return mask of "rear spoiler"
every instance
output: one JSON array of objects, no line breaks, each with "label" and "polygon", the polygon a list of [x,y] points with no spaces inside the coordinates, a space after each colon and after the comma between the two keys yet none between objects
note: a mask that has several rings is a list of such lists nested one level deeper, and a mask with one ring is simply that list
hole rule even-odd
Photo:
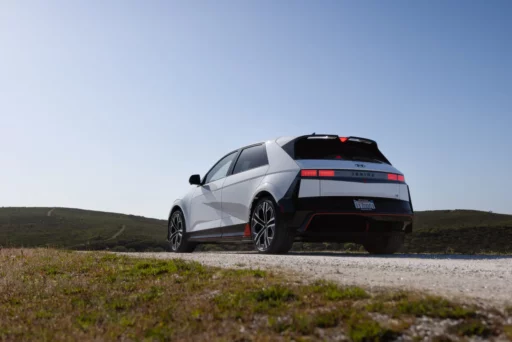
[{"label": "rear spoiler", "polygon": [[311,139],[339,139],[343,142],[347,141],[360,142],[367,144],[373,144],[377,145],[377,143],[373,140],[365,138],[357,137],[341,137],[337,135],[331,134],[312,134],[310,135],[304,135],[295,139],[295,140],[304,139],[302,138]]},{"label": "rear spoiler", "polygon": [[299,137],[295,140],[303,139],[301,138],[312,139],[338,139],[338,138],[343,142],[348,141],[359,142],[369,144],[373,144],[377,145],[377,143],[373,140],[365,138],[352,136],[348,137],[339,137],[338,135],[320,134],[314,134],[312,135],[307,135]]},{"label": "rear spoiler", "polygon": [[[378,145],[377,144],[375,141],[365,138],[351,136],[346,139],[349,141],[360,142],[362,143]],[[341,140],[341,137],[340,138]]]},{"label": "rear spoiler", "polygon": [[337,135],[327,134],[318,134],[314,133],[309,135],[300,136],[286,143],[282,147],[290,156],[294,156],[294,145],[296,141],[303,139],[339,139],[343,143],[347,142],[362,143],[367,144],[369,148],[373,150],[378,154],[381,159],[391,165],[389,161],[382,153],[379,149],[376,141],[370,139],[359,137],[353,136],[345,137],[341,137]]}]

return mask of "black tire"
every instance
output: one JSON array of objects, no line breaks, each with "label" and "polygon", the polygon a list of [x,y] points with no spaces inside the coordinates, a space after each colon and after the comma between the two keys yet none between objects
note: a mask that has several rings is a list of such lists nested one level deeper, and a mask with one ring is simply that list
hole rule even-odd
[{"label": "black tire", "polygon": [[[193,252],[197,245],[197,244],[189,241],[186,232],[186,223],[183,214],[181,210],[175,210],[171,215],[168,226],[168,239],[171,251],[177,253],[189,253]],[[181,229],[181,236],[179,235]]]},{"label": "black tire", "polygon": [[405,236],[404,234],[394,234],[388,237],[384,237],[377,239],[373,239],[364,243],[365,249],[371,254],[376,254],[380,255],[385,254],[393,254],[399,251],[403,244]]},{"label": "black tire", "polygon": [[[282,221],[280,213],[277,209],[276,202],[270,197],[261,197],[253,207],[250,219],[251,232],[255,248],[259,253],[268,254],[285,254],[291,249],[294,239],[292,231],[290,231]],[[268,219],[270,214],[271,212],[274,216],[274,219]],[[265,235],[264,229],[267,229],[267,235]],[[271,236],[271,241],[265,238]],[[273,230],[272,227],[272,221],[273,223]]]}]

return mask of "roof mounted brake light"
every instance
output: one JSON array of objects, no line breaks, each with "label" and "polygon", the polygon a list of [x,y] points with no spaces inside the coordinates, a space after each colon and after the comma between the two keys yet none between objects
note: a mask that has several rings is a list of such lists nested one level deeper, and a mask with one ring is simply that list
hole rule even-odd
[{"label": "roof mounted brake light", "polygon": [[341,137],[339,138],[342,143],[346,142],[348,139],[347,137]]}]

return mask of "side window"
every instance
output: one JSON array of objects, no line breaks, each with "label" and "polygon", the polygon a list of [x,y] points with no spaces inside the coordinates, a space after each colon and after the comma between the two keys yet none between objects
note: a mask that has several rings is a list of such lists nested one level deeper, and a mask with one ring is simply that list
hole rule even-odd
[{"label": "side window", "polygon": [[220,160],[208,173],[206,176],[204,183],[206,184],[217,180],[226,177],[230,167],[234,160],[237,154],[237,152],[233,152]]},{"label": "side window", "polygon": [[242,172],[268,164],[268,160],[265,145],[261,145],[247,148],[242,151],[236,163],[233,173],[234,174]]}]

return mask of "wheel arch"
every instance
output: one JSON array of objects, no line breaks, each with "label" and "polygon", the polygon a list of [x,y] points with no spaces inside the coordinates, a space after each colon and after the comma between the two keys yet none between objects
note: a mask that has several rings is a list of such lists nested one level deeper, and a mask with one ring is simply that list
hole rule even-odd
[{"label": "wheel arch", "polygon": [[276,197],[267,189],[262,189],[258,191],[253,198],[250,204],[248,222],[250,222],[250,218],[254,207],[259,200],[264,197],[270,197],[277,203]]},{"label": "wheel arch", "polygon": [[186,223],[188,222],[188,214],[187,210],[181,200],[176,200],[171,207],[171,209],[168,216],[168,224],[169,226],[169,222],[172,215],[175,211],[179,210],[182,212]]}]

